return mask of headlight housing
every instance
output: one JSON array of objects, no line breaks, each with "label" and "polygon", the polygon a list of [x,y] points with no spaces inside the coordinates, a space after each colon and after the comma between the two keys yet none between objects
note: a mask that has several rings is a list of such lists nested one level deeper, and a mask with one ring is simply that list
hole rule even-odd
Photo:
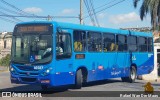
[{"label": "headlight housing", "polygon": [[42,72],[42,74],[40,75],[45,76],[49,75],[52,69],[52,67],[50,67],[46,69]]},{"label": "headlight housing", "polygon": [[17,74],[16,70],[11,66],[10,65],[10,69],[9,69],[11,73],[16,74]]},{"label": "headlight housing", "polygon": [[15,71],[13,67],[11,67],[10,70],[11,72]]}]

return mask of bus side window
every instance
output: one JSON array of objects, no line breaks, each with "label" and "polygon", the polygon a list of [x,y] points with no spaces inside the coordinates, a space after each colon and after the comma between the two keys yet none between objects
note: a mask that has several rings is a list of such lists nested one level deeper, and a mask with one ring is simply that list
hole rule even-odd
[{"label": "bus side window", "polygon": [[124,52],[122,51],[127,51],[128,49],[127,40],[127,36],[123,35],[117,35],[117,40],[116,38],[117,42],[116,40],[118,47],[117,46],[118,51]]},{"label": "bus side window", "polygon": [[139,51],[142,52],[147,52],[147,38],[143,37],[139,37],[138,39]]},{"label": "bus side window", "polygon": [[102,38],[101,33],[93,32],[88,32],[87,39],[88,37],[88,46],[87,44],[88,48],[88,51],[91,52],[101,52],[102,50]]},{"label": "bus side window", "polygon": [[104,52],[113,51],[117,50],[116,49],[115,40],[115,35],[113,34],[104,33],[103,36],[103,48]]},{"label": "bus side window", "polygon": [[70,58],[72,53],[71,42],[71,38],[70,34],[66,33],[61,33],[63,34],[57,34],[56,41],[56,57],[57,59],[61,59]]},{"label": "bus side window", "polygon": [[77,52],[82,52],[86,50],[86,32],[82,31],[75,31],[73,32],[74,42],[74,51]]},{"label": "bus side window", "polygon": [[137,43],[137,37],[135,36],[128,36],[127,40],[128,46],[128,50],[134,52],[138,50]]}]

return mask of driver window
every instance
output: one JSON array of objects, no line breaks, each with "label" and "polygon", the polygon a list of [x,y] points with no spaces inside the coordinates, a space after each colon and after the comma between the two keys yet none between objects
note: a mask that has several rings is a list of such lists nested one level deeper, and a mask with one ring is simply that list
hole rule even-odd
[{"label": "driver window", "polygon": [[70,58],[71,56],[71,38],[70,34],[65,34],[67,33],[63,34],[57,34],[56,39],[56,57],[57,59],[61,59]]}]

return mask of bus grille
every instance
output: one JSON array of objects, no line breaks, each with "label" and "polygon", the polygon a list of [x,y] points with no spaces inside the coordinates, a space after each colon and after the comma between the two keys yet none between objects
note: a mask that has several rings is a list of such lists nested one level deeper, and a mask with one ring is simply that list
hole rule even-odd
[{"label": "bus grille", "polygon": [[36,82],[36,78],[24,78],[24,77],[20,79],[24,82]]},{"label": "bus grille", "polygon": [[34,69],[34,67],[32,66],[17,66],[18,69],[25,71],[38,71],[38,69]]},{"label": "bus grille", "polygon": [[28,72],[19,72],[20,75],[27,75],[25,76],[32,75],[36,76],[40,73],[29,73],[28,75]]}]

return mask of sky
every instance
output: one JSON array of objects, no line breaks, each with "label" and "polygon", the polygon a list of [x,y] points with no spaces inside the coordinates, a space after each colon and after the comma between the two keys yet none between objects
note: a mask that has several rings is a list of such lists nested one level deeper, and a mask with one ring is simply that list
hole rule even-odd
[{"label": "sky", "polygon": [[[150,18],[149,14],[143,21],[140,20],[139,13],[139,8],[141,4],[141,1],[139,4],[138,8],[135,9],[133,6],[133,0],[125,0],[125,1],[114,6],[105,10],[101,11],[100,13],[96,13],[100,26],[100,27],[115,28],[115,29],[122,28],[126,28],[145,27],[150,27]],[[47,15],[54,16],[79,16],[80,8],[80,0],[3,0],[5,1],[12,5],[13,5],[23,11],[28,13],[33,14],[40,16],[49,16]],[[122,0],[93,0],[93,4],[96,12],[100,10],[104,9],[113,4]],[[7,18],[7,19],[16,21],[16,23],[12,23],[7,21],[2,20],[5,18],[6,20],[6,17],[0,17],[0,32],[5,32],[3,31],[12,32],[14,28],[14,27],[18,22],[12,18]],[[0,15],[3,15],[4,13],[10,15],[17,15],[15,16],[19,15],[12,12],[14,11],[14,12],[18,12],[17,10],[5,4],[0,0]],[[66,22],[79,24],[79,19],[77,18],[69,18],[71,19],[63,18],[56,18],[51,20],[55,21]],[[20,20],[24,22],[31,21],[46,21],[46,19],[28,18],[17,18]],[[87,25],[93,25],[89,17],[88,17],[84,19],[84,24]],[[86,8],[84,4],[83,6],[84,8],[83,10],[84,14],[83,12],[84,17],[88,16],[88,13]],[[11,12],[6,12],[8,11],[3,8],[8,9],[13,11]],[[105,4],[107,5],[103,6],[101,6]]]}]

